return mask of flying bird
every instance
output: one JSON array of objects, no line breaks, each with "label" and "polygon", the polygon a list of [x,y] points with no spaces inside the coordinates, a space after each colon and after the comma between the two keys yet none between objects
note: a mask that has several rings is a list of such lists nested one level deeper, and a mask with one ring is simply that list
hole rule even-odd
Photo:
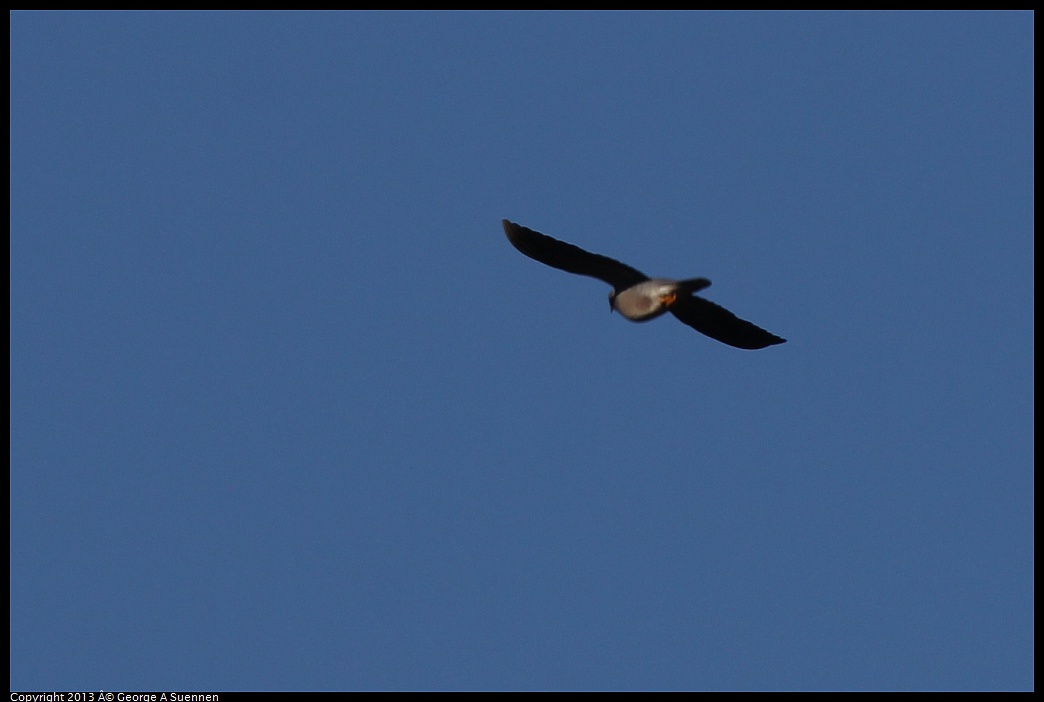
[{"label": "flying bird", "polygon": [[650,278],[634,268],[605,256],[588,252],[578,247],[505,220],[503,226],[509,242],[523,254],[544,264],[567,272],[597,278],[614,287],[609,294],[610,309],[635,322],[648,321],[669,312],[682,322],[703,334],[733,347],[754,350],[786,342],[781,338],[737,316],[727,310],[694,294],[712,284],[705,278],[675,280],[663,278]]}]

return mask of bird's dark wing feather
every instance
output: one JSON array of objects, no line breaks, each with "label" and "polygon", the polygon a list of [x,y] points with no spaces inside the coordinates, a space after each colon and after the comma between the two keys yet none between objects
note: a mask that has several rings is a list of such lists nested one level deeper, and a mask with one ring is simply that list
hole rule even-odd
[{"label": "bird's dark wing feather", "polygon": [[785,342],[785,340],[745,320],[739,318],[732,313],[716,304],[698,296],[693,295],[679,300],[669,308],[673,315],[685,324],[710,337],[733,347],[754,350]]},{"label": "bird's dark wing feather", "polygon": [[588,252],[576,246],[558,240],[504,219],[503,224],[506,235],[513,246],[525,255],[549,266],[572,273],[596,278],[612,285],[618,292],[650,278],[636,269],[607,257]]}]

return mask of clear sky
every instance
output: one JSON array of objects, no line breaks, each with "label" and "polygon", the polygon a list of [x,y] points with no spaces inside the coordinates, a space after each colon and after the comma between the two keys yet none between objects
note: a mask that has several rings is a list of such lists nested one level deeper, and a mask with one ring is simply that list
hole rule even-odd
[{"label": "clear sky", "polygon": [[[1033,689],[1034,18],[1032,14],[16,13],[10,16],[11,689],[622,689]],[[623,261],[651,275],[712,279],[704,295],[789,341],[758,352],[728,348],[669,318],[636,325],[608,312],[606,284],[545,267],[512,249],[501,230],[502,217]]]}]

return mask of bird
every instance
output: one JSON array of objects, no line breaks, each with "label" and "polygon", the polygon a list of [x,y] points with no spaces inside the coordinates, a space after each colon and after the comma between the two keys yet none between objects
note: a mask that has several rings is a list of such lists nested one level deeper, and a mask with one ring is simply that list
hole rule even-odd
[{"label": "bird", "polygon": [[613,286],[609,296],[610,312],[615,310],[627,319],[636,322],[649,321],[669,312],[681,322],[712,339],[740,349],[755,350],[783,343],[787,340],[738,317],[722,307],[695,294],[711,285],[710,280],[702,277],[679,280],[664,278],[650,278],[633,267],[603,255],[599,255],[504,219],[503,228],[510,243],[523,254],[544,264],[567,272],[599,279]]}]

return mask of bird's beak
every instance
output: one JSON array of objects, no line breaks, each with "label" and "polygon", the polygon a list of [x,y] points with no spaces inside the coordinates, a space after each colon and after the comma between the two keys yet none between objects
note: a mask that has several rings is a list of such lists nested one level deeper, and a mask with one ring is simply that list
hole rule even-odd
[{"label": "bird's beak", "polygon": [[668,293],[670,294],[661,295],[660,300],[663,305],[668,307],[674,303],[677,299],[677,293]]}]

